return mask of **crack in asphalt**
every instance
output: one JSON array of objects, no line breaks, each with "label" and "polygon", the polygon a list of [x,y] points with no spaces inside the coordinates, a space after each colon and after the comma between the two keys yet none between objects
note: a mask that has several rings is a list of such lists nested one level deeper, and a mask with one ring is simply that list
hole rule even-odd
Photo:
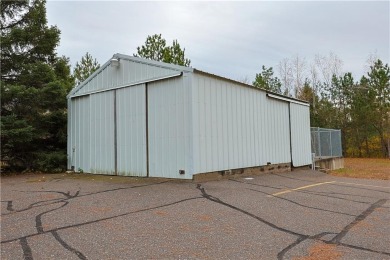
[{"label": "crack in asphalt", "polygon": [[223,205],[240,212],[257,220],[275,229],[298,237],[297,240],[283,249],[278,254],[278,259],[282,259],[285,253],[289,250],[303,241],[309,238],[310,236],[298,233],[278,226],[268,221],[261,218],[260,217],[249,212],[237,207],[220,200],[220,199],[209,194],[204,189],[201,184],[197,184],[197,189],[201,191],[203,197],[213,202]]},{"label": "crack in asphalt", "polygon": [[[50,191],[20,191],[18,192],[31,193],[57,193],[64,196],[68,199],[75,198],[73,197],[77,197],[80,191],[79,189],[74,195],[70,195],[70,191],[66,192],[58,191],[54,191],[48,190]],[[16,191],[18,190],[13,190]]]},{"label": "crack in asphalt", "polygon": [[[79,195],[80,191],[79,189],[74,195],[70,195],[70,194],[69,190],[67,193],[58,191],[23,191],[15,190],[13,191],[29,193],[31,192],[34,193],[57,193],[65,196],[67,198],[59,198],[47,200],[44,200],[33,203],[26,207],[26,208],[3,214],[0,215],[1,216],[9,215],[10,214],[17,213],[29,210],[35,207],[48,206],[46,205],[56,204],[57,202],[64,201],[87,196],[103,193],[107,192],[111,192],[119,190],[130,189],[149,186],[161,184],[169,182],[170,181],[165,181],[161,182],[142,185],[128,187],[118,188],[89,193]],[[53,203],[39,205],[37,204],[48,202],[50,201],[56,201]]]},{"label": "crack in asphalt", "polygon": [[[307,239],[318,240],[322,241],[328,244],[331,244],[348,247],[360,250],[386,255],[390,255],[390,253],[387,252],[364,248],[364,247],[355,246],[339,242],[343,238],[353,226],[357,224],[363,220],[377,208],[381,207],[387,200],[379,200],[371,205],[371,206],[358,216],[356,217],[354,221],[345,227],[344,227],[342,231],[338,233],[325,232],[312,236],[307,235],[298,233],[278,226],[251,213],[223,201],[218,198],[211,195],[207,193],[201,184],[197,184],[197,189],[200,190],[203,197],[211,201],[228,207],[238,211],[255,219],[258,220],[267,225],[278,230],[298,237],[295,241],[283,249],[278,253],[278,260],[283,259],[283,256],[290,250]],[[337,234],[331,241],[323,240],[319,239],[326,234]]]},{"label": "crack in asphalt", "polygon": [[[304,205],[300,203],[296,202],[292,200],[277,196],[273,196],[273,198],[275,198],[281,200],[287,201],[293,204],[303,207],[316,210],[327,212],[334,213],[342,215],[352,216],[355,217],[356,215],[346,213],[335,211],[319,208],[306,205]],[[253,189],[247,189],[249,190],[272,196],[272,194],[257,190]]]},{"label": "crack in asphalt", "polygon": [[[35,207],[45,206],[55,204],[62,202],[64,204],[57,208],[42,212],[35,217],[35,219],[37,232],[38,233],[6,241],[1,241],[1,245],[2,244],[19,240],[22,247],[24,258],[29,260],[33,259],[31,249],[27,242],[27,238],[32,237],[43,234],[51,233],[58,242],[61,245],[67,250],[77,255],[79,259],[87,259],[83,253],[75,249],[66,243],[59,235],[57,231],[69,228],[81,226],[115,218],[145,211],[159,208],[177,204],[189,200],[201,198],[202,197],[196,197],[185,199],[171,203],[149,208],[117,215],[92,221],[77,224],[46,231],[43,229],[42,218],[45,214],[58,210],[68,205],[70,199],[94,195],[102,193],[115,191],[119,190],[130,189],[160,184],[165,183],[170,181],[165,181],[163,182],[135,186],[123,188],[119,188],[84,194],[79,196],[81,190],[79,190],[73,195],[70,194],[70,191],[66,192],[58,191],[21,191],[24,192],[35,192],[40,193],[44,192],[51,193],[56,193],[64,196],[66,198],[61,198],[41,201],[30,204],[27,208],[17,211],[13,211],[12,206],[12,201],[7,203],[7,209],[11,208],[13,212],[11,213],[16,213],[28,210]],[[54,202],[47,204],[36,205],[47,202],[52,201]]]},{"label": "crack in asphalt", "polygon": [[339,183],[332,183],[328,185],[330,185],[344,187],[352,188],[357,189],[372,191],[388,194],[390,194],[390,192],[383,191],[374,189],[367,188],[363,188],[359,186],[353,186],[353,187],[350,185]]},{"label": "crack in asphalt", "polygon": [[302,236],[304,237],[305,235],[280,227],[272,223],[253,214],[249,212],[237,207],[220,200],[219,198],[213,196],[208,194],[202,186],[201,184],[197,184],[197,189],[201,191],[203,197],[213,202],[223,205],[240,212],[257,220],[273,228],[286,233],[297,236],[301,237]]},{"label": "crack in asphalt", "polygon": [[35,218],[37,233],[40,234],[44,233],[42,222],[42,217],[43,215],[57,210],[64,207],[70,203],[66,201],[61,201],[59,202],[64,202],[64,204],[57,208],[46,211],[39,214],[35,217]]},{"label": "crack in asphalt", "polygon": [[[364,196],[349,194],[335,193],[319,192],[300,190],[296,190],[293,192],[299,193],[303,193],[316,195],[317,196],[334,198],[351,202],[353,202],[365,204],[370,204],[370,202],[356,200],[348,199],[336,196],[326,195],[324,194],[335,194],[346,195],[351,196],[364,197]],[[279,189],[280,191],[281,187],[278,187],[263,185],[252,183],[245,182],[232,179],[229,179],[229,181],[233,181],[238,183],[256,186],[269,188],[278,189]],[[292,187],[287,186],[283,186],[283,188],[291,189]],[[375,198],[373,197],[366,197],[369,198]]]},{"label": "crack in asphalt", "polygon": [[52,229],[52,230],[43,231],[42,233],[38,233],[32,234],[17,238],[1,241],[1,244],[4,244],[16,241],[22,238],[28,238],[37,236],[43,234],[49,233],[53,231],[57,231],[69,229],[69,228],[80,227],[86,225],[97,223],[103,221],[112,219],[129,215],[147,211],[169,206],[181,203],[187,201],[203,198],[204,197],[192,197],[190,198],[184,199],[170,203],[165,204],[157,206],[130,212],[128,212],[108,217],[86,222],[70,225]]},{"label": "crack in asphalt", "polygon": [[342,231],[333,238],[330,242],[333,243],[339,243],[341,240],[349,231],[351,229],[360,222],[362,221],[372,213],[375,209],[379,208],[384,204],[385,204],[387,200],[385,199],[381,199],[374,203],[368,208],[363,212],[355,218],[355,220],[351,222],[351,223],[344,227]]},{"label": "crack in asphalt", "polygon": [[[366,218],[377,208],[382,208],[387,201],[386,199],[381,199],[370,205],[371,206],[357,216],[345,213],[337,212],[303,205],[297,202],[285,198],[275,197],[300,206],[325,211],[357,217],[351,223],[346,226],[338,233],[323,232],[313,236],[302,234],[296,232],[279,226],[245,210],[228,203],[207,193],[205,189],[201,184],[197,184],[196,188],[201,192],[201,197],[193,197],[153,207],[138,210],[95,220],[61,227],[45,231],[42,225],[42,217],[49,212],[53,212],[67,206],[71,199],[108,192],[137,188],[165,183],[170,181],[166,181],[157,183],[112,189],[89,193],[80,195],[80,189],[72,196],[70,192],[52,191],[22,191],[25,192],[51,192],[60,194],[66,198],[61,198],[41,201],[30,204],[28,207],[21,210],[14,210],[12,201],[2,201],[7,203],[7,209],[9,213],[4,215],[21,212],[36,207],[45,206],[60,203],[65,203],[57,208],[40,213],[35,218],[37,233],[5,241],[1,241],[2,244],[18,241],[22,247],[24,259],[33,259],[32,252],[27,240],[28,238],[44,234],[49,233],[67,250],[75,254],[81,259],[87,259],[83,253],[67,244],[59,235],[58,231],[70,228],[83,226],[128,215],[178,204],[186,201],[203,198],[215,203],[217,203],[242,213],[263,223],[272,228],[291,235],[297,236],[296,240],[281,250],[277,255],[277,259],[283,259],[286,253],[304,241],[309,239],[314,240],[318,240],[328,244],[332,244],[385,255],[390,255],[390,253],[343,243],[341,241],[353,227]],[[245,184],[277,189],[281,188],[244,182],[233,180],[229,180]],[[327,234],[336,234],[331,241],[320,239]],[[268,193],[250,188],[249,190],[269,195]],[[321,194],[312,194],[314,195],[332,197]],[[310,194],[312,192],[296,191]],[[53,203],[45,204],[50,201]]]},{"label": "crack in asphalt", "polygon": [[[300,193],[309,194],[322,197],[330,198],[334,198],[351,202],[354,202],[364,204],[371,204],[371,202],[348,199],[336,196],[327,195],[325,195],[330,193],[325,192],[318,192],[301,190],[297,190],[293,192]],[[232,179],[229,179],[229,181],[233,181],[238,183],[256,186],[269,188],[280,189],[272,186],[263,185],[252,183],[245,182]],[[353,196],[364,197],[364,196],[355,195],[351,194],[339,193],[333,193],[333,192],[329,194],[336,194]],[[273,195],[267,193],[256,190],[253,190],[269,195]],[[365,196],[368,198],[373,198],[375,197],[371,197]],[[347,213],[345,213],[337,212],[341,214],[345,214]],[[284,186],[287,188],[291,188],[292,187]],[[353,216],[357,216],[349,214],[347,215]],[[382,207],[385,208],[390,208],[388,207]]]},{"label": "crack in asphalt", "polygon": [[256,186],[262,187],[275,189],[280,190],[282,188],[293,188],[288,186],[282,185],[281,185],[278,187],[273,186],[265,185],[254,183],[245,182],[234,179],[227,179],[230,181],[244,184]]},{"label": "crack in asphalt", "polygon": [[27,260],[33,260],[32,253],[30,246],[28,245],[27,238],[23,237],[19,239],[20,244],[22,248],[23,254],[24,259]]},{"label": "crack in asphalt", "polygon": [[3,202],[7,203],[7,205],[6,209],[11,212],[14,211],[13,206],[13,201],[0,201]]},{"label": "crack in asphalt", "polygon": [[[308,180],[299,178],[293,178],[289,176],[286,176],[275,173],[273,173],[273,175],[283,178],[287,178],[289,179],[303,181],[311,183],[316,183],[317,181]],[[323,175],[326,176],[326,174]]]},{"label": "crack in asphalt", "polygon": [[285,254],[294,247],[301,243],[302,242],[308,239],[308,237],[304,237],[300,236],[302,237],[298,237],[294,242],[290,244],[279,252],[278,251],[277,258],[278,260],[282,260],[283,259]]},{"label": "crack in asphalt", "polygon": [[146,187],[156,185],[162,184],[170,182],[170,180],[166,181],[164,181],[155,183],[151,183],[147,184],[134,186],[128,187],[124,187],[107,190],[101,191],[96,192],[88,193],[78,196],[78,197],[82,197],[87,196],[98,194],[109,192],[121,190],[131,189],[135,188]]},{"label": "crack in asphalt", "polygon": [[[323,192],[319,193],[319,192],[310,191],[306,191],[300,190],[301,191],[296,191],[294,192],[306,193],[304,194],[309,194],[317,196],[329,198],[333,198],[341,200],[345,200],[346,201],[359,203],[364,204],[372,204],[369,202],[365,201],[355,200],[343,198],[338,196],[326,195],[324,195],[328,193]],[[355,195],[347,194],[343,194],[346,195],[354,196]],[[329,193],[327,194],[331,194],[333,193]]]},{"label": "crack in asphalt", "polygon": [[[286,178],[295,180],[304,181],[312,183],[314,183],[317,181],[311,181],[298,178],[294,178],[286,176],[285,176],[278,174],[272,174],[278,176],[282,178]],[[390,192],[382,191],[374,189],[365,188],[361,187],[358,187],[354,186],[353,188],[358,189],[367,190],[372,191],[379,192],[387,194],[390,194]],[[340,183],[329,183],[328,185],[340,186],[344,187],[348,187],[352,188],[350,185],[348,185]]]},{"label": "crack in asphalt", "polygon": [[318,240],[322,237],[329,234],[335,234],[337,233],[327,232],[323,232],[316,235],[312,236],[301,237],[297,238],[297,240],[290,244],[282,250],[277,254],[277,259],[279,260],[283,259],[285,254],[294,247],[303,242],[309,239],[314,240]]},{"label": "crack in asphalt", "polygon": [[[342,195],[354,197],[359,197],[363,198],[376,199],[377,197],[370,196],[366,196],[355,194],[344,193],[336,192],[331,191],[331,192],[316,191],[315,193],[322,194],[327,194],[338,195]],[[340,197],[336,197],[334,198],[338,198]]]},{"label": "crack in asphalt", "polygon": [[[13,210],[12,212],[1,214],[0,216],[5,216],[17,213],[23,212],[29,210],[33,208],[37,208],[42,206],[46,206],[58,203],[58,202],[62,202],[66,199],[62,198],[55,198],[57,199],[53,199],[41,201],[35,202],[31,204],[25,208],[20,210]],[[51,203],[46,203],[46,202],[50,202]],[[44,204],[45,203],[47,204]],[[36,206],[37,205],[39,206]]]},{"label": "crack in asphalt", "polygon": [[7,203],[7,208],[5,208],[9,211],[14,211],[13,206],[13,202],[11,201],[6,201]]},{"label": "crack in asphalt", "polygon": [[[390,253],[384,251],[380,251],[362,247],[358,246],[356,246],[340,242],[343,237],[348,233],[351,228],[356,225],[361,221],[363,220],[369,215],[376,209],[381,207],[388,200],[384,199],[381,199],[376,202],[371,204],[371,206],[354,219],[355,220],[346,226],[338,233],[336,235],[333,239],[329,241],[320,239],[320,241],[324,242],[325,243],[334,245],[347,247],[359,250],[366,251],[379,254],[388,255],[390,256]],[[301,240],[299,237],[297,240],[288,246],[284,249],[284,255],[287,251],[291,249],[306,239]],[[317,235],[312,237],[308,237],[307,239],[312,239],[319,240],[323,235],[330,234],[336,234],[334,233],[330,233],[324,232],[325,234],[321,233],[319,237],[315,237],[319,235]]]},{"label": "crack in asphalt", "polygon": [[7,201],[7,210],[10,211],[14,211],[12,203],[14,202],[11,201]]},{"label": "crack in asphalt", "polygon": [[51,233],[56,240],[66,249],[71,252],[77,255],[79,259],[86,260],[87,258],[83,253],[72,247],[63,240],[60,236],[57,231],[51,231]]}]

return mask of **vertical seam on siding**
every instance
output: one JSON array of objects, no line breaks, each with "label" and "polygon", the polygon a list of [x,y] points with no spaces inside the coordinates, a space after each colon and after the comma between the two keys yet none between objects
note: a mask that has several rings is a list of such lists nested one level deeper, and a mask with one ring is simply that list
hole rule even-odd
[{"label": "vertical seam on siding", "polygon": [[117,137],[117,129],[118,131],[117,122],[117,92],[118,91],[114,90],[114,127],[114,167],[115,175],[118,175],[118,161],[117,163],[118,158],[118,154]]},{"label": "vertical seam on siding", "polygon": [[148,123],[148,83],[145,83],[145,120],[146,126],[145,124],[146,142],[146,176],[149,177],[149,133],[148,128],[149,130]]}]

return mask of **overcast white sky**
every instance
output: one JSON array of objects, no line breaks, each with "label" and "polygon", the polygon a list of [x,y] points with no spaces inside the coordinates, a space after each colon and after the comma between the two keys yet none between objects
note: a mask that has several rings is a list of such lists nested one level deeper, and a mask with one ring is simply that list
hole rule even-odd
[{"label": "overcast white sky", "polygon": [[308,64],[314,59],[315,54],[327,55],[332,52],[338,55],[343,61],[343,70],[351,72],[357,81],[365,72],[366,59],[373,52],[386,63],[389,63],[390,29],[390,6],[389,1],[376,2],[372,1],[360,2],[319,1],[315,2],[270,2],[266,1],[250,2],[139,2],[123,1],[119,2],[107,1],[49,1],[47,5],[48,24],[58,26],[61,31],[61,42],[57,50],[59,54],[69,57],[73,66],[87,51],[102,64],[111,58],[114,53],[119,53],[131,55],[136,52],[136,48],[144,43],[148,35],[161,33],[170,45],[175,38],[185,50],[186,57],[190,58],[192,67],[212,73],[234,79],[248,78],[252,81],[263,65],[276,68],[279,61],[297,55],[305,57]]}]

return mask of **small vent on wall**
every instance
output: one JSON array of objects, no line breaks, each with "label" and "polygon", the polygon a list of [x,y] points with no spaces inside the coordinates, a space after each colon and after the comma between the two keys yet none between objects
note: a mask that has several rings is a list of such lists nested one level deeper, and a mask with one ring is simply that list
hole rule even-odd
[{"label": "small vent on wall", "polygon": [[179,174],[182,175],[186,174],[185,173],[185,170],[179,170]]}]

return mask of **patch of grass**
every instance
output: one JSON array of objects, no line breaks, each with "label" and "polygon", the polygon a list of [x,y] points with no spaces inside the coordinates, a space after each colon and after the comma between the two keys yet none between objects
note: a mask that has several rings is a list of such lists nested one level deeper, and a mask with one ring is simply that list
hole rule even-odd
[{"label": "patch of grass", "polygon": [[331,175],[338,176],[356,178],[376,179],[389,180],[390,178],[390,159],[384,159],[362,158],[344,158],[344,166],[345,168],[337,170],[331,171]]}]

